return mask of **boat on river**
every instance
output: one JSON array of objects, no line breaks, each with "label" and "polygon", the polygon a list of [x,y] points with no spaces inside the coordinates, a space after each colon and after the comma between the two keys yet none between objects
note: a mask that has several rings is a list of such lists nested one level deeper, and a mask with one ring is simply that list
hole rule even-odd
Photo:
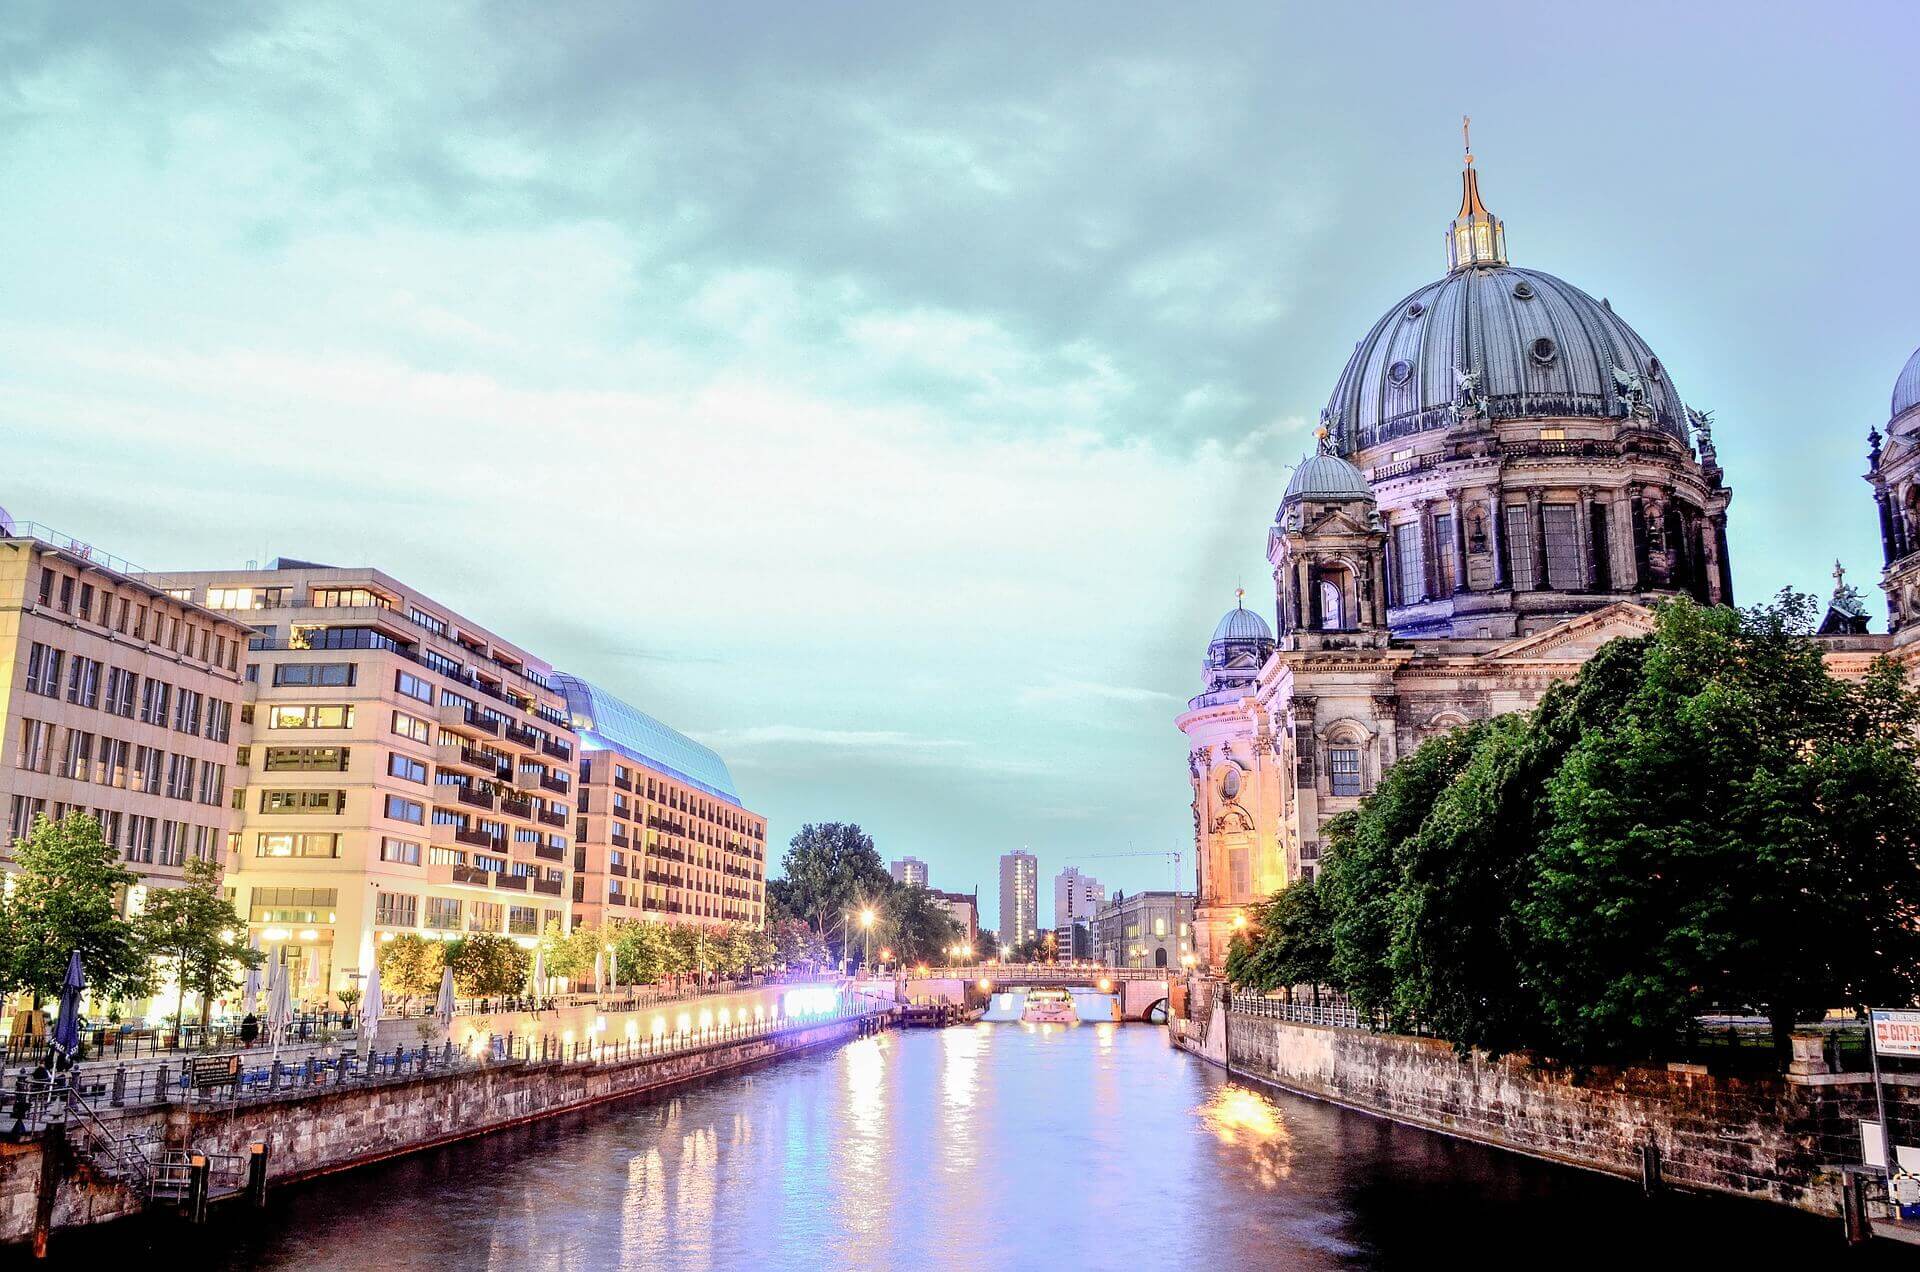
[{"label": "boat on river", "polygon": [[1070,993],[1063,989],[1037,988],[1027,990],[1022,1022],[1033,1024],[1075,1024],[1078,1020]]}]

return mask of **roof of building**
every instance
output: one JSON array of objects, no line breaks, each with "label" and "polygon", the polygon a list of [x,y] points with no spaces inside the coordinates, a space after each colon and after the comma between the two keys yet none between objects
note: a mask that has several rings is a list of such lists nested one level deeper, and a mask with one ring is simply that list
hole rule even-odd
[{"label": "roof of building", "polygon": [[1282,504],[1308,498],[1331,500],[1360,499],[1371,500],[1375,497],[1364,474],[1345,458],[1324,449],[1319,453],[1304,458],[1296,468],[1284,493]]},{"label": "roof of building", "polygon": [[1236,607],[1225,614],[1214,629],[1211,643],[1236,640],[1272,642],[1274,638],[1268,624],[1257,612],[1247,611],[1237,599]]},{"label": "roof of building", "polygon": [[744,806],[724,760],[712,750],[580,677],[556,671],[553,684],[565,697],[572,722],[584,748],[610,750],[738,806]]},{"label": "roof of building", "polygon": [[1905,365],[1896,381],[1892,397],[1892,417],[1898,417],[1920,403],[1920,349],[1916,349]]}]

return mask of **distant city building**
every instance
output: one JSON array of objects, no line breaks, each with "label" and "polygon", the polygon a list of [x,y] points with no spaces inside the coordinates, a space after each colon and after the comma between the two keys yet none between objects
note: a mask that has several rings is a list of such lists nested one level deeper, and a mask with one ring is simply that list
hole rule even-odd
[{"label": "distant city building", "polygon": [[970,893],[936,890],[931,890],[932,897],[965,931],[964,941],[969,946],[977,946],[979,935],[979,917],[977,891]]},{"label": "distant city building", "polygon": [[148,580],[189,601],[251,626],[234,786],[239,823],[226,880],[252,939],[291,969],[294,997],[311,1001],[330,997],[370,969],[379,944],[406,932],[447,940],[472,932],[496,933],[531,945],[548,925],[568,927],[577,739],[548,665],[437,601],[376,570],[280,560],[264,570],[204,571]]},{"label": "distant city building", "polygon": [[929,874],[927,864],[914,857],[906,857],[892,862],[890,867],[892,878],[898,883],[927,887],[929,883]]},{"label": "distant city building", "polygon": [[1105,899],[1105,887],[1094,878],[1084,874],[1076,867],[1068,866],[1057,875],[1053,883],[1054,893],[1053,926],[1057,928],[1077,920],[1090,920]]},{"label": "distant city building", "polygon": [[189,857],[224,862],[233,820],[232,793],[246,782],[232,775],[240,704],[253,698],[242,672],[250,627],[169,590],[174,584],[137,573],[134,567],[38,525],[11,523],[0,513],[0,805],[8,817],[0,867],[11,866],[14,841],[28,834],[39,814],[56,820],[75,811],[93,815],[115,852],[139,880],[118,899],[124,914],[139,912],[149,888],[177,886]]},{"label": "distant city building", "polygon": [[1016,850],[999,858],[999,937],[1003,952],[1010,953],[1015,948],[1035,935],[1037,931],[1037,887],[1038,863],[1035,855],[1023,850]]},{"label": "distant city building", "polygon": [[745,808],[726,764],[718,754],[582,678],[557,672],[553,681],[563,695],[581,746],[579,811],[575,821],[573,912],[575,922],[597,926],[623,918],[717,926],[733,923],[756,927],[764,925],[765,818]]},{"label": "distant city building", "polygon": [[1090,919],[1076,919],[1057,925],[1054,929],[1056,959],[1060,961],[1089,960],[1095,957],[1095,943]]},{"label": "distant city building", "polygon": [[1180,967],[1193,950],[1194,894],[1165,891],[1147,891],[1129,895],[1117,892],[1111,901],[1100,909],[1093,921],[1093,955],[1105,965],[1119,967]]}]

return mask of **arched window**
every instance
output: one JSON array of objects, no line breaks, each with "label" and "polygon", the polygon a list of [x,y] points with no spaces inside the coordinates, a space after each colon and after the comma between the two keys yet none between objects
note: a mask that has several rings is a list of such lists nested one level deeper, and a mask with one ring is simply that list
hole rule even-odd
[{"label": "arched window", "polygon": [[1340,583],[1332,579],[1324,578],[1319,582],[1319,601],[1322,631],[1345,631],[1348,626],[1343,593]]},{"label": "arched window", "polygon": [[1156,948],[1154,956],[1154,966],[1157,968],[1164,968],[1168,966],[1168,958],[1166,949],[1163,946]]}]

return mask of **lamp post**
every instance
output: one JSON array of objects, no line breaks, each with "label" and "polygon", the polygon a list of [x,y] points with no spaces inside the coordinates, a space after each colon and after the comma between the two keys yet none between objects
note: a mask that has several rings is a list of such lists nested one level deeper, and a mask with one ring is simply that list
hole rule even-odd
[{"label": "lamp post", "polygon": [[875,910],[870,906],[862,909],[859,918],[864,931],[864,961],[870,968],[871,960],[871,934],[876,915]]}]

